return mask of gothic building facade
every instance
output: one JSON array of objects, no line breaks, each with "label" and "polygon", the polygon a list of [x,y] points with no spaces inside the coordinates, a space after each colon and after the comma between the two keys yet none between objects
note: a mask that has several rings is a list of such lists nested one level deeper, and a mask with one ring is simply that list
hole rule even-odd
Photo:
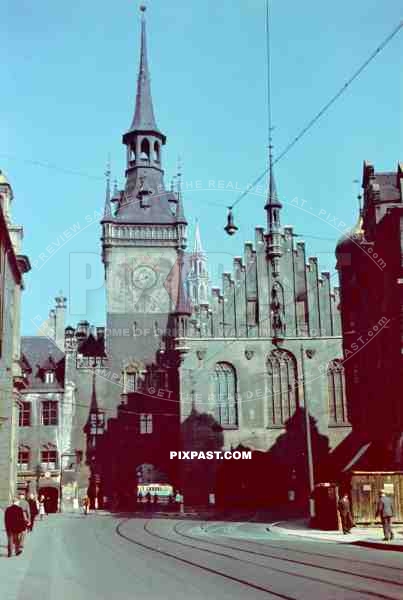
[{"label": "gothic building facade", "polygon": [[[307,256],[304,241],[296,242],[292,227],[282,227],[282,209],[270,160],[267,198],[264,207],[267,225],[255,228],[255,241],[245,243],[242,256],[234,258],[232,271],[223,274],[221,287],[210,289],[207,260],[197,224],[193,249],[187,253],[187,230],[180,174],[175,189],[165,187],[163,164],[167,138],[157,125],[152,101],[146,43],[146,25],[143,13],[141,24],[141,48],[134,116],[123,138],[126,153],[125,188],[111,191],[108,173],[104,216],[102,220],[102,257],[105,270],[106,326],[92,328],[87,321],[65,328],[57,318],[59,305],[41,328],[59,350],[34,350],[27,340],[25,358],[31,388],[26,396],[39,428],[23,434],[21,452],[34,446],[33,435],[40,436],[30,468],[48,465],[51,477],[64,486],[63,469],[75,455],[75,488],[85,494],[89,483],[92,498],[136,497],[137,483],[169,483],[183,494],[185,505],[264,505],[307,500],[312,482],[308,483],[308,444],[315,462],[314,478],[321,478],[321,466],[351,430],[345,385],[338,288],[333,289],[329,272],[321,272],[316,258]],[[251,460],[172,460],[171,452],[221,450],[251,450]],[[48,402],[58,402],[58,424],[44,423]],[[58,464],[54,466],[42,445],[56,446]],[[63,382],[57,379],[58,368],[63,370]],[[225,230],[234,231],[231,221]]]},{"label": "gothic building facade", "polygon": [[[269,479],[284,493],[291,487],[307,492],[307,453],[304,411],[308,411],[311,421],[313,449],[317,466],[350,431],[345,390],[338,289],[332,289],[329,272],[320,272],[317,258],[307,257],[304,242],[296,242],[292,227],[281,227],[282,206],[276,189],[272,164],[265,207],[267,226],[255,229],[255,243],[245,243],[243,256],[235,258],[232,272],[223,274],[222,287],[209,290],[206,260],[197,229],[194,251],[186,257],[186,223],[180,181],[176,190],[165,189],[163,163],[166,138],[156,123],[151,93],[146,44],[146,28],[144,14],[141,23],[141,51],[134,116],[129,130],[122,136],[126,151],[125,189],[110,194],[108,183],[102,233],[107,309],[105,347],[110,369],[123,384],[109,387],[108,398],[98,397],[98,402],[119,405],[116,416],[107,420],[107,429],[102,441],[103,473],[109,493],[121,485],[135,488],[136,476],[142,464],[152,465],[183,492],[186,504],[235,503],[258,497],[267,504],[271,497]],[[176,450],[226,450],[243,447],[253,451],[252,463],[223,464],[218,460],[170,460],[169,453]]]}]

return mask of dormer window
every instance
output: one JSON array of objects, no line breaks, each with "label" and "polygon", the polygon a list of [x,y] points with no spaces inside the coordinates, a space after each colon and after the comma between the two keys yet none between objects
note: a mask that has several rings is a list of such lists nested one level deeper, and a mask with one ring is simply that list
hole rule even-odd
[{"label": "dormer window", "polygon": [[55,381],[55,375],[54,371],[46,371],[45,374],[45,383],[48,384],[53,384]]}]

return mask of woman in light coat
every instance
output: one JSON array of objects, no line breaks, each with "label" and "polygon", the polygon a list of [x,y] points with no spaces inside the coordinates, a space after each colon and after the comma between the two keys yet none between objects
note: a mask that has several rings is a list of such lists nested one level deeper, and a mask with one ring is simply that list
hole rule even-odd
[{"label": "woman in light coat", "polygon": [[42,494],[39,498],[38,505],[39,503],[39,512],[40,520],[43,520],[43,518],[46,514],[45,507],[45,498]]}]

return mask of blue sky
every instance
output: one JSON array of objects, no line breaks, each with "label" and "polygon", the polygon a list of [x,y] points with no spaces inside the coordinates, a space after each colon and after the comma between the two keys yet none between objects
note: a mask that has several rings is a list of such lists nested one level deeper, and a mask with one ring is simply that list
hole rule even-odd
[{"label": "blue sky", "polygon": [[[0,168],[6,172],[15,191],[14,221],[25,225],[24,251],[34,262],[50,243],[59,244],[64,232],[79,223],[80,231],[45,263],[41,259],[28,275],[23,307],[23,334],[33,333],[35,315],[45,317],[59,288],[69,297],[78,283],[74,269],[77,253],[92,254],[95,273],[101,283],[103,270],[100,254],[100,227],[95,223],[87,227],[89,214],[94,221],[104,202],[104,173],[107,156],[111,152],[113,176],[123,185],[124,151],[120,138],[130,124],[134,103],[139,44],[139,16],[137,4],[128,1],[40,2],[3,0],[0,27],[0,55],[7,58],[2,69],[2,110],[0,114]],[[265,169],[267,148],[265,0],[179,1],[149,0],[147,14],[149,56],[156,121],[168,139],[164,157],[167,184],[175,172],[178,154],[182,157],[186,215],[192,227],[197,217],[213,273],[230,268],[233,256],[242,254],[243,242],[254,238],[254,226],[265,226],[264,196],[252,193],[239,203],[234,214],[240,231],[231,239],[223,233],[227,207],[240,195],[229,186],[243,188]],[[322,269],[334,272],[334,245],[340,235],[336,223],[354,223],[357,210],[357,185],[352,182],[361,177],[363,159],[372,161],[377,170],[394,170],[403,156],[402,77],[403,37],[402,30],[297,146],[276,165],[277,188],[284,203],[282,222],[293,226],[306,242],[308,255],[318,255]],[[397,0],[366,0],[330,2],[272,0],[272,102],[275,152],[279,153],[403,18]],[[100,325],[104,320],[104,294],[101,286],[89,299],[84,314],[69,315],[68,321],[73,323],[83,316]],[[209,180],[224,181],[227,191],[207,189]],[[294,198],[306,199],[307,213],[288,203]],[[201,181],[201,189],[195,189],[195,181]]]}]

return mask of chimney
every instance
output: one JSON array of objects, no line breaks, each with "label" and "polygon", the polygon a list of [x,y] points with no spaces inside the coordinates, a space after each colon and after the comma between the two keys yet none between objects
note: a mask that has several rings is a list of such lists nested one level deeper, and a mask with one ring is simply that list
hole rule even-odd
[{"label": "chimney", "polygon": [[57,345],[61,350],[65,351],[65,315],[67,298],[62,295],[64,294],[60,291],[58,296],[55,299],[56,304],[55,307],[55,340]]}]

